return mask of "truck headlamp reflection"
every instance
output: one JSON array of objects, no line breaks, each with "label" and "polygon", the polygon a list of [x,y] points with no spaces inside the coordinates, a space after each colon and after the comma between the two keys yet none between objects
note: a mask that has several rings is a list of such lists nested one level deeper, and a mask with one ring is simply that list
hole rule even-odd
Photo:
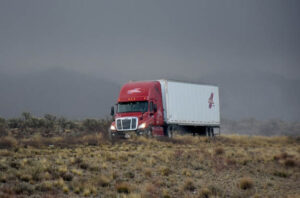
[{"label": "truck headlamp reflection", "polygon": [[144,129],[146,127],[146,123],[143,123],[139,125],[138,128],[139,129]]}]

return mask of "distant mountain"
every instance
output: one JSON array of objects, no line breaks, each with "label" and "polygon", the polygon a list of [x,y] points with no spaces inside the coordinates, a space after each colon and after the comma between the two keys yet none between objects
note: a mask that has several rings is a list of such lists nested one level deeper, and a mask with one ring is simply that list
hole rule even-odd
[{"label": "distant mountain", "polygon": [[[121,85],[102,78],[98,78],[91,74],[84,74],[73,71],[56,68],[40,72],[33,73],[26,75],[6,75],[0,74],[0,116],[7,117],[12,117],[19,116],[21,112],[28,111],[38,116],[48,113],[65,116],[72,119],[92,117],[103,117],[109,115],[110,110],[110,106],[117,102],[117,98]],[[217,84],[220,88],[221,112],[221,116],[226,119],[238,120],[252,117],[259,120],[264,119],[280,119],[294,121],[300,121],[300,107],[299,103],[300,99],[300,80],[295,80],[287,79],[279,75],[259,72],[255,73],[240,71],[232,72],[227,70],[222,72],[203,75],[200,74],[198,79],[187,79],[180,76],[168,76],[165,78],[174,80],[189,81],[200,83]]]},{"label": "distant mountain", "polygon": [[7,117],[14,117],[19,116],[21,112],[28,111],[37,116],[41,116],[46,113],[77,119],[89,117],[103,117],[109,115],[111,105],[115,104],[120,87],[119,85],[100,78],[93,77],[93,75],[87,75],[63,69],[56,68],[40,72],[19,76],[8,76],[0,75],[0,116]]}]

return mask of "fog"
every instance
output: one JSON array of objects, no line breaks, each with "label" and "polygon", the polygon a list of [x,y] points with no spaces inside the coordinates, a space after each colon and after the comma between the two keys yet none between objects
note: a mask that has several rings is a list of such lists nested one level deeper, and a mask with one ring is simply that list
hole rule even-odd
[{"label": "fog", "polygon": [[220,87],[221,116],[227,119],[236,119],[253,118],[263,120],[275,118],[292,121],[300,121],[300,68],[299,64],[300,60],[300,2],[296,0],[285,1],[269,0],[246,1],[241,0],[229,1],[200,1],[196,0],[184,1],[169,0],[163,1],[122,1],[61,1],[57,0],[45,1],[20,1],[1,0],[0,8],[0,116],[5,117],[17,116],[24,111],[29,111],[37,115],[49,113],[75,118],[107,116],[111,105],[116,102],[119,88],[124,83],[130,80],[170,79],[190,82],[216,84]]}]

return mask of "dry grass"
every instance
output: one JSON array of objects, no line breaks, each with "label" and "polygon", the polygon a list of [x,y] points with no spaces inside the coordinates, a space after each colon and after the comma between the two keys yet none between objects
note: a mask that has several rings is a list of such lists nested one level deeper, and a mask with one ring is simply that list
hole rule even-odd
[{"label": "dry grass", "polygon": [[193,191],[196,189],[195,185],[192,179],[187,179],[184,183],[184,187],[183,185],[184,189],[184,190]]},{"label": "dry grass", "polygon": [[214,151],[215,155],[221,155],[225,153],[224,149],[220,147],[216,148]]},{"label": "dry grass", "polygon": [[17,147],[18,143],[16,139],[14,137],[10,136],[5,136],[7,137],[0,137],[0,149],[8,149]]},{"label": "dry grass", "polygon": [[296,197],[300,195],[299,181],[300,175],[300,169],[299,164],[300,156],[298,140],[287,137],[267,137],[257,136],[253,137],[232,135],[218,137],[211,139],[204,137],[179,136],[172,140],[164,139],[152,139],[135,137],[129,140],[122,140],[111,143],[106,141],[100,136],[92,136],[68,138],[60,137],[45,138],[38,135],[31,139],[16,140],[9,138],[1,140],[3,146],[0,150],[0,197],[24,197],[28,196],[37,197],[144,197],[268,197]]},{"label": "dry grass", "polygon": [[127,194],[131,192],[131,186],[127,183],[124,182],[116,184],[116,187],[115,187],[118,193],[123,193]]}]

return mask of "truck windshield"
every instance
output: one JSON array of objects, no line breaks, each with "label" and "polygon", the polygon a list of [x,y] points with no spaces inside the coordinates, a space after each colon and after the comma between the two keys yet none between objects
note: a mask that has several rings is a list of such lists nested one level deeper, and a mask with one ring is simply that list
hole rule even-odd
[{"label": "truck windshield", "polygon": [[146,101],[138,101],[136,102],[130,102],[118,103],[118,113],[133,112],[147,112],[148,110],[148,102]]}]

